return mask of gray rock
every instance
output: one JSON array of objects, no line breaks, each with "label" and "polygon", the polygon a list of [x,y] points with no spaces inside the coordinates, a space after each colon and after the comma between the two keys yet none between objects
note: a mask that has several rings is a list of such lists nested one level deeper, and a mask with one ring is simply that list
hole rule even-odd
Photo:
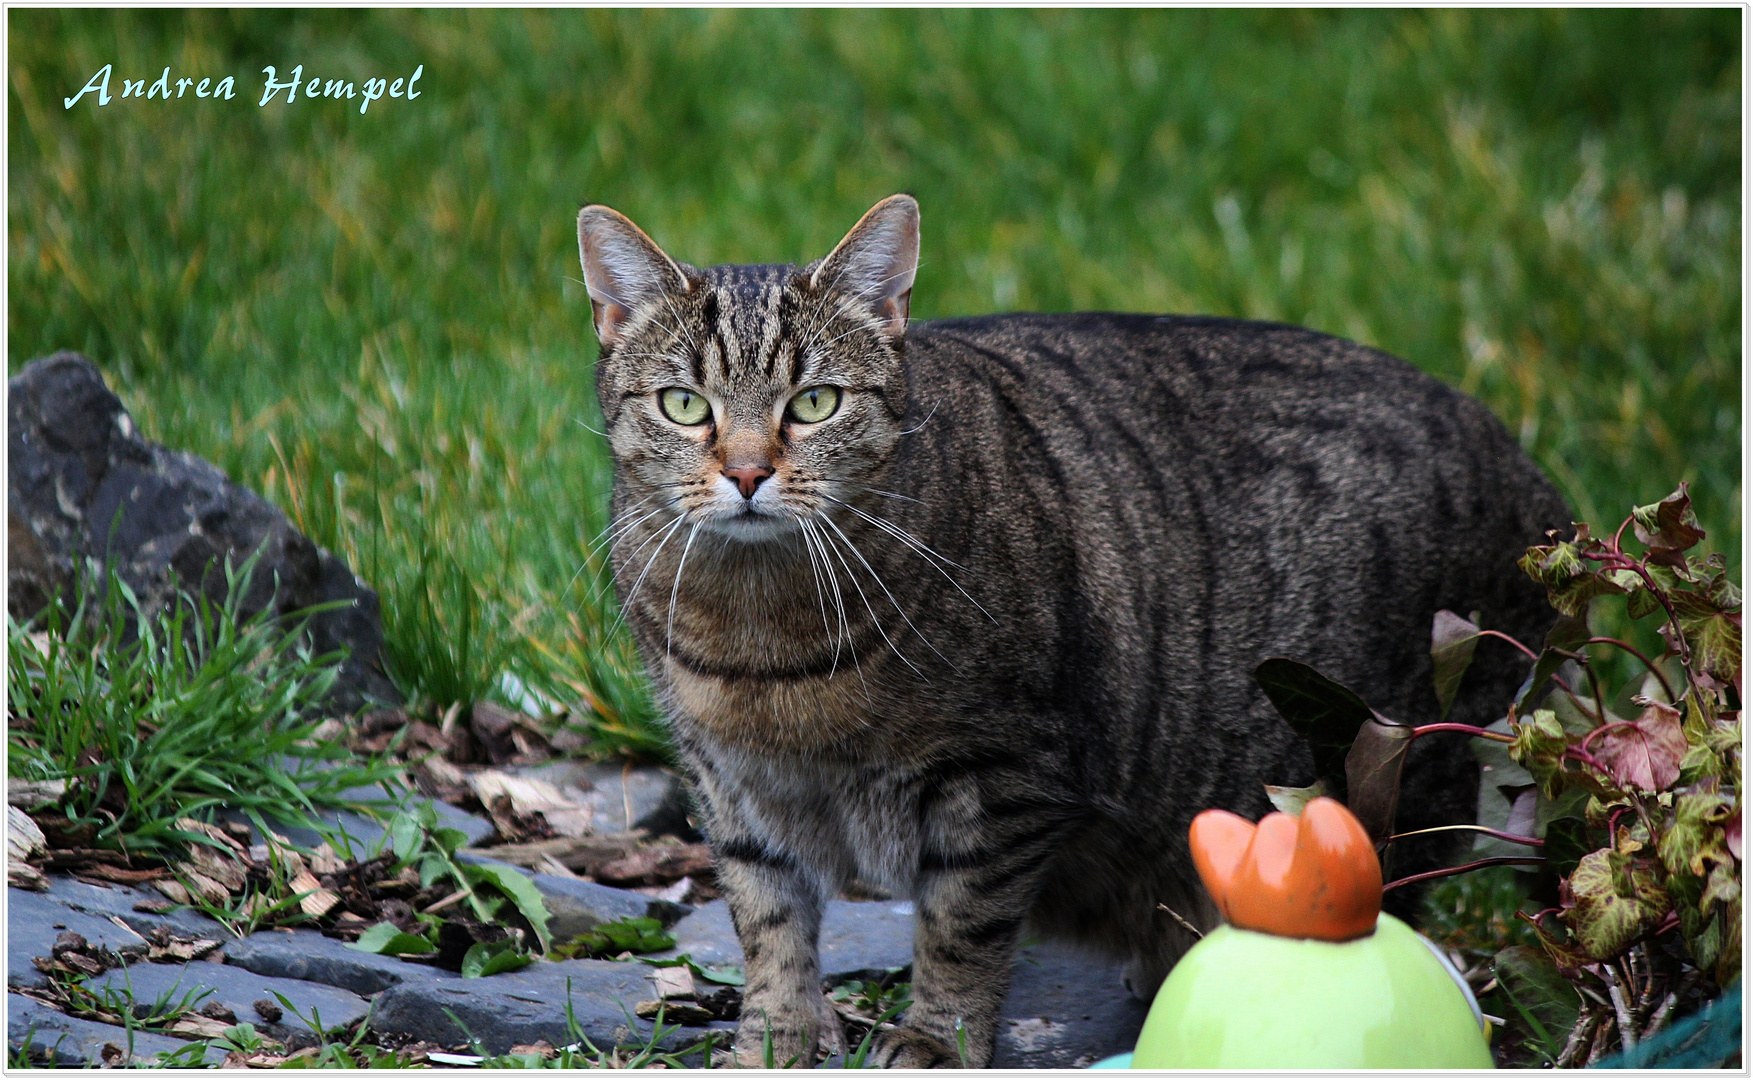
[{"label": "gray rock", "polygon": [[[100,986],[127,992],[136,1003],[189,1001],[195,1009],[214,1001],[230,1009],[240,1021],[250,1021],[259,1029],[285,1028],[291,1031],[313,1032],[318,1022],[326,1032],[352,1023],[365,1015],[369,1007],[365,998],[347,991],[307,981],[267,977],[228,964],[198,961],[186,964],[136,963],[124,969],[113,969],[87,983],[95,992]],[[292,1003],[279,1023],[273,1026],[254,1012],[253,1001],[271,998],[277,992]],[[277,1037],[283,1037],[282,1032],[270,1030]]]},{"label": "gray rock", "polygon": [[172,601],[174,578],[218,601],[225,594],[224,562],[236,565],[258,550],[262,552],[241,610],[247,617],[270,606],[280,615],[335,599],[348,605],[312,618],[309,633],[318,654],[344,647],[350,652],[329,700],[334,707],[349,712],[371,700],[398,703],[401,698],[380,667],[382,637],[378,598],[341,560],[297,531],[280,511],[258,495],[232,482],[212,463],[146,440],[92,362],[74,352],[62,352],[32,362],[9,381],[8,606],[15,618],[28,619],[55,596],[68,594],[78,573],[112,560],[149,615]]},{"label": "gray rock", "polygon": [[129,945],[139,945],[142,940],[137,934],[116,925],[104,917],[80,912],[68,907],[47,895],[14,888],[8,888],[7,980],[9,986],[39,988],[48,985],[50,979],[32,966],[33,957],[50,957],[55,939],[63,931],[77,932],[93,944],[113,950]]},{"label": "gray rock", "polygon": [[[545,1040],[556,1047],[570,1043],[577,1036],[566,1020],[569,1001],[578,1032],[600,1049],[631,1044],[643,1045],[650,1037],[652,1025],[631,1015],[634,1003],[654,996],[649,967],[635,962],[569,961],[556,963],[540,962],[521,970],[477,979],[425,984],[404,983],[387,989],[375,999],[372,1024],[375,1030],[412,1035],[452,1046],[473,1037],[488,1054],[505,1053],[511,1046]],[[657,1045],[676,1050],[699,1042],[707,1028],[682,1028],[670,1031]],[[735,1024],[714,1024],[720,1046],[728,1046]],[[458,1027],[446,1010],[464,1025]]]},{"label": "gray rock", "polygon": [[1001,1013],[1000,1029],[991,1068],[1081,1068],[1105,1057],[1133,1050],[1149,1006],[1133,998],[1120,982],[1121,964],[1097,958],[1062,942],[1048,942],[1020,949],[1012,974],[1012,986]]},{"label": "gray rock", "polygon": [[[233,936],[220,924],[195,910],[179,909],[160,913],[135,911],[133,906],[142,902],[162,902],[165,898],[155,890],[119,885],[95,885],[68,877],[52,876],[47,898],[67,908],[108,920],[112,916],[119,918],[141,934],[162,925],[181,935],[226,941]],[[17,916],[9,913],[9,926],[15,926]],[[9,890],[9,901],[18,896],[18,890]],[[12,913],[21,910],[13,906]]]},{"label": "gray rock", "polygon": [[[122,1027],[71,1017],[18,994],[8,994],[7,1035],[10,1053],[29,1043],[32,1062],[51,1062],[68,1065],[97,1065],[103,1062],[106,1045],[117,1047],[136,1061],[145,1062],[162,1053],[188,1053],[191,1043],[168,1036],[128,1030]],[[217,1064],[224,1056],[222,1051],[207,1048],[200,1057],[209,1064]]]},{"label": "gray rock", "polygon": [[[900,901],[861,902],[830,900],[824,915],[820,939],[823,979],[833,981],[910,965],[913,931],[911,904]],[[671,952],[656,955],[671,956],[686,953],[701,965],[742,964],[741,953],[726,904],[716,900],[702,906],[676,927],[677,945]]]},{"label": "gray rock", "polygon": [[542,894],[551,917],[548,929],[555,942],[565,940],[590,930],[601,923],[636,917],[653,917],[668,928],[694,910],[689,906],[584,880],[537,873],[532,881]]},{"label": "gray rock", "polygon": [[269,930],[232,943],[225,948],[227,964],[264,976],[314,982],[368,996],[406,982],[442,981],[460,978],[452,973],[390,957],[347,948],[344,943],[313,930]]}]

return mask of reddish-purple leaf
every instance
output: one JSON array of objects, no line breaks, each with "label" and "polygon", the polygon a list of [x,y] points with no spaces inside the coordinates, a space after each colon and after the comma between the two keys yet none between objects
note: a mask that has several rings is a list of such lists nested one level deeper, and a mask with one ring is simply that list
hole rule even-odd
[{"label": "reddish-purple leaf", "polygon": [[1679,777],[1679,766],[1688,749],[1679,711],[1667,705],[1652,702],[1635,721],[1611,726],[1603,731],[1595,755],[1606,767],[1616,783],[1623,788],[1658,791],[1671,787]]}]

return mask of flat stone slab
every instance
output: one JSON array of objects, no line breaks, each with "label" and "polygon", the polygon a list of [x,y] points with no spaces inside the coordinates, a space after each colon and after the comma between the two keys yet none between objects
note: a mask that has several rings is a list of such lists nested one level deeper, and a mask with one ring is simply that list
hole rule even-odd
[{"label": "flat stone slab", "polygon": [[[187,998],[195,1009],[214,1001],[230,1009],[240,1021],[247,1021],[277,1037],[285,1037],[274,1027],[313,1033],[318,1022],[326,1032],[362,1019],[370,1006],[365,998],[345,990],[309,981],[264,976],[230,964],[197,961],[184,964],[137,963],[122,969],[113,969],[87,983],[95,992],[100,986],[129,992],[137,1004],[165,1000],[179,1002]],[[252,1003],[265,999],[273,1001],[276,992],[292,1003],[278,1022],[271,1024],[256,1012]]]},{"label": "flat stone slab", "polygon": [[[9,1053],[28,1043],[33,1062],[95,1066],[103,1063],[105,1046],[114,1046],[142,1062],[149,1061],[160,1053],[188,1052],[189,1043],[174,1037],[137,1031],[131,1033],[122,1027],[71,1017],[15,993],[8,993],[7,1032]],[[208,1048],[202,1055],[207,1064],[216,1064],[224,1057],[223,1052]]]},{"label": "flat stone slab", "polygon": [[7,892],[7,985],[37,988],[47,985],[49,980],[31,964],[34,957],[49,957],[56,937],[65,930],[79,933],[90,943],[114,950],[145,944],[143,934],[162,924],[181,935],[227,941],[232,938],[221,925],[199,914],[185,911],[156,914],[133,911],[135,902],[162,898],[156,893],[124,886],[98,886],[63,877],[52,877],[48,894],[8,887]]},{"label": "flat stone slab", "polygon": [[384,956],[349,948],[340,940],[326,937],[314,930],[268,930],[229,944],[225,950],[227,964],[262,976],[319,983],[366,997],[407,982],[427,982],[461,978],[453,973],[425,965],[409,963],[392,956]]}]

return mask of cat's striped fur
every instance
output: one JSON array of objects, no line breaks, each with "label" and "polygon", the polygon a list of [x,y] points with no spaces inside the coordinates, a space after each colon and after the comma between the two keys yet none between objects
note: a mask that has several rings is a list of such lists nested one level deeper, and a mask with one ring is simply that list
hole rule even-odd
[{"label": "cat's striped fur", "polygon": [[[756,1064],[769,1031],[782,1061],[839,1037],[818,985],[816,938],[824,898],[856,878],[916,900],[913,1007],[876,1056],[889,1066],[958,1065],[958,1022],[973,1066],[989,1060],[1016,942],[1029,926],[1130,957],[1134,991],[1147,996],[1190,940],[1158,903],[1206,925],[1216,919],[1185,854],[1190,817],[1213,805],[1256,816],[1268,809],[1261,783],[1307,783],[1311,760],[1250,678],[1261,658],[1284,654],[1316,665],[1403,721],[1434,720],[1428,628],[1439,607],[1470,613],[1532,645],[1551,619],[1543,597],[1513,566],[1525,545],[1567,521],[1566,506],[1485,408],[1384,353],[1303,329],[1233,320],[1102,314],[997,316],[906,326],[918,234],[915,202],[901,195],[876,206],[828,258],[805,266],[683,267],[616,212],[592,205],[579,214],[581,253],[603,351],[596,377],[616,466],[612,562],[622,604],[697,787],[748,970],[738,1056]],[[1403,829],[1471,820],[1478,775],[1465,744],[1438,735],[1418,742],[1401,806]],[[1487,724],[1523,675],[1510,650],[1485,647],[1463,686],[1455,718]],[[786,402],[812,385],[843,389],[837,413],[815,424],[791,419]],[[657,398],[668,387],[705,397],[711,419],[691,426],[668,419]],[[1451,855],[1451,844],[1398,855],[1400,873]]]}]

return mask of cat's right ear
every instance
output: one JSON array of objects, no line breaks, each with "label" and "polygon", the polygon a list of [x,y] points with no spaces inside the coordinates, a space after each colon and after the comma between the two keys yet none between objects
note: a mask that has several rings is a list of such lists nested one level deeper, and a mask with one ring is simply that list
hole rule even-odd
[{"label": "cat's right ear", "polygon": [[661,300],[666,293],[685,291],[689,283],[680,268],[632,221],[615,210],[599,205],[586,205],[578,215],[578,235],[581,263],[592,307],[594,325],[602,347],[606,350],[619,344],[625,324],[635,310]]}]

